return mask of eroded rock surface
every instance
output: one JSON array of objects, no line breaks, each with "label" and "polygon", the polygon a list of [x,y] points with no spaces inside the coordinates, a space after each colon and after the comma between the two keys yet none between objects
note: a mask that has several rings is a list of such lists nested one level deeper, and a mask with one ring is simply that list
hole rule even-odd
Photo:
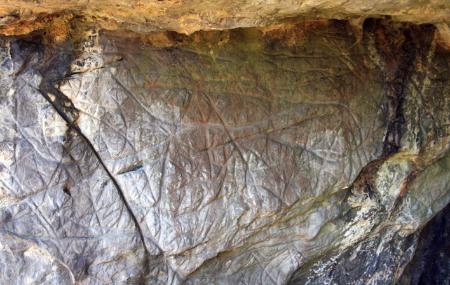
[{"label": "eroded rock surface", "polygon": [[107,32],[88,19],[76,18],[24,36],[2,37],[0,51],[0,128],[0,263],[11,264],[0,271],[0,283],[13,284],[386,284],[396,282],[414,255],[421,227],[450,202],[449,150],[450,96],[449,54],[435,27],[368,18],[358,30],[347,21],[330,20],[304,21],[266,27],[197,32],[188,36],[172,32],[136,33],[120,30]]},{"label": "eroded rock surface", "polygon": [[387,16],[393,17],[397,21],[405,21],[419,23],[433,23],[443,25],[450,23],[450,3],[446,0],[428,0],[424,1],[414,0],[389,1],[337,0],[330,1],[324,0],[272,0],[268,1],[244,0],[211,1],[207,0],[193,0],[189,1],[175,0],[43,0],[36,1],[24,0],[3,0],[0,4],[0,27],[20,23],[25,24],[25,29],[33,29],[49,21],[48,17],[57,17],[62,14],[88,17],[93,19],[107,29],[120,27],[142,32],[166,30],[176,31],[182,33],[190,33],[201,30],[229,29],[233,28],[266,26],[288,18],[300,17],[304,19],[328,18],[333,19],[351,19],[357,22],[359,18]]}]

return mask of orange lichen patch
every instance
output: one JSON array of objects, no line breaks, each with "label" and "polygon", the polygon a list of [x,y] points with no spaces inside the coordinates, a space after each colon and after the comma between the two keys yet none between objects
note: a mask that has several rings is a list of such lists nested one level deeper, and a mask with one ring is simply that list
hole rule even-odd
[{"label": "orange lichen patch", "polygon": [[25,35],[30,33],[36,30],[42,29],[45,25],[43,21],[21,21],[13,23],[12,23],[6,26],[1,27],[0,30],[0,34],[8,36],[13,35]]},{"label": "orange lichen patch", "polygon": [[67,17],[63,18],[57,18],[52,21],[47,27],[47,37],[49,41],[55,44],[60,44],[67,40],[67,38],[70,32],[68,21]]},{"label": "orange lichen patch", "polygon": [[67,23],[74,17],[70,14],[56,14],[54,15],[49,15],[32,20],[14,22],[0,28],[0,34],[8,36],[13,35],[25,35],[38,30],[48,30],[50,35],[54,40],[59,41],[65,39],[68,31],[68,27]]}]

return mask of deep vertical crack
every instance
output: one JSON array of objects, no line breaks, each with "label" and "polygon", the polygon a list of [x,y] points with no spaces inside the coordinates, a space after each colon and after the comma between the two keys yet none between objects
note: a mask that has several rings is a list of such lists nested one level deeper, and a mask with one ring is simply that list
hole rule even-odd
[{"label": "deep vertical crack", "polygon": [[407,93],[407,85],[410,79],[411,73],[415,65],[418,49],[415,42],[413,27],[407,24],[402,24],[396,25],[388,20],[374,19],[368,19],[364,24],[364,32],[366,36],[373,39],[369,43],[375,51],[378,62],[373,62],[378,65],[384,74],[385,94],[387,101],[387,108],[386,112],[387,128],[384,140],[381,158],[386,158],[400,151],[402,137],[405,132],[404,104]]},{"label": "deep vertical crack", "polygon": [[389,156],[399,151],[401,147],[401,140],[404,133],[405,118],[403,114],[404,103],[405,101],[406,85],[413,67],[416,56],[416,48],[414,44],[410,30],[406,29],[403,33],[404,38],[403,42],[399,48],[392,47],[391,55],[387,55],[392,58],[385,60],[395,61],[399,61],[394,63],[398,65],[395,71],[392,79],[388,78],[387,81],[387,97],[389,101],[389,112],[388,116],[389,120],[387,128],[387,132],[383,144],[383,156]]},{"label": "deep vertical crack", "polygon": [[56,88],[52,87],[50,93],[47,85],[41,83],[39,90],[42,95],[45,99],[57,112],[63,119],[67,123],[68,127],[76,132],[87,144],[96,158],[111,180],[114,186],[115,186],[120,197],[130,215],[130,216],[138,231],[146,252],[149,253],[149,251],[146,245],[144,236],[143,232],[135,215],[132,209],[125,196],[124,192],[119,185],[119,184],[107,167],[106,165],[93,145],[90,141],[82,131],[69,117],[62,109],[62,108],[52,101],[49,94],[56,94],[56,96],[65,96]]},{"label": "deep vertical crack", "polygon": [[352,184],[353,188],[360,189],[367,192],[370,196],[376,195],[375,176],[379,169],[386,159],[400,151],[401,147],[401,140],[405,130],[404,104],[407,88],[407,84],[416,59],[416,46],[412,36],[410,27],[406,26],[395,27],[389,22],[386,23],[379,19],[368,19],[364,24],[364,36],[373,39],[367,43],[371,45],[368,49],[373,48],[375,49],[379,67],[384,72],[385,96],[387,100],[386,121],[386,133],[383,141],[382,152],[380,156],[363,167],[357,177]]},{"label": "deep vertical crack", "polygon": [[[39,54],[40,63],[37,68],[42,76],[42,80],[38,88],[33,86],[52,107],[57,113],[66,123],[68,127],[68,134],[72,130],[84,140],[88,147],[92,152],[99,163],[113,184],[116,189],[120,199],[130,216],[133,223],[137,230],[145,252],[143,263],[144,269],[139,279],[139,284],[145,284],[145,281],[150,272],[150,252],[145,240],[145,236],[136,216],[126,197],[123,190],[114,176],[110,171],[92,143],[76,123],[79,111],[76,108],[71,100],[66,96],[56,87],[59,82],[65,78],[69,69],[69,66],[73,59],[72,47],[70,43],[66,43],[66,46],[42,50],[42,46],[38,44],[35,46],[36,54]],[[159,249],[161,255],[163,251],[154,241],[156,247]],[[32,40],[34,41],[41,42],[42,38]]]}]

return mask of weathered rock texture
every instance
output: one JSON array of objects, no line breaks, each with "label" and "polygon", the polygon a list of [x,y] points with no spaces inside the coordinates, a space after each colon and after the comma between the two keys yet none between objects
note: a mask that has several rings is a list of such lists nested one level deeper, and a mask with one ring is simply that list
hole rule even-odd
[{"label": "weathered rock texture", "polygon": [[163,30],[171,30],[183,33],[191,33],[199,30],[224,29],[260,26],[274,23],[287,18],[294,17],[314,18],[357,19],[361,17],[390,16],[399,21],[408,21],[424,23],[448,23],[450,19],[450,3],[446,0],[430,0],[426,1],[414,0],[386,1],[340,0],[276,0],[266,1],[244,0],[223,0],[219,1],[199,0],[184,1],[180,0],[36,0],[3,0],[0,4],[0,24],[9,25],[22,21],[34,21],[48,15],[81,15],[95,19],[97,23],[108,29],[118,26],[140,31]]},{"label": "weathered rock texture", "polygon": [[[68,14],[35,18],[28,23],[16,18],[4,25],[0,49],[0,284],[389,284],[397,282],[418,283],[424,275],[416,272],[437,250],[427,251],[428,235],[419,236],[421,228],[449,203],[450,197],[450,55],[440,29],[430,24],[404,23],[383,19],[367,19],[359,25],[341,20],[290,21],[269,26],[218,31],[199,31],[187,36],[173,32],[138,33],[127,30],[104,30],[91,16]],[[169,11],[158,22],[162,27],[191,32],[203,28],[224,28],[265,23],[298,10],[282,10],[258,23],[252,14],[227,25],[199,21],[188,27]],[[56,6],[45,0],[28,15],[80,8],[78,1]],[[445,26],[440,10],[427,16],[426,9],[417,21],[434,19]],[[6,1],[1,9],[7,9],[36,4]],[[114,8],[96,1],[100,8],[83,13],[99,13]],[[164,2],[151,5],[183,6],[183,2]],[[446,1],[433,4],[445,13]],[[440,227],[426,230],[438,236]],[[392,11],[407,18],[402,9]],[[375,9],[362,14],[382,13]]]}]

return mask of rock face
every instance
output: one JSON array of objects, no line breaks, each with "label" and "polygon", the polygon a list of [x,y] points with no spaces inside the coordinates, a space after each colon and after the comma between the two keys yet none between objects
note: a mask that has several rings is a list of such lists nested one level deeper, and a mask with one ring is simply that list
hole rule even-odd
[{"label": "rock face", "polygon": [[[5,20],[0,48],[0,284],[392,284],[417,284],[421,282],[448,282],[449,268],[438,264],[434,267],[441,277],[426,277],[426,262],[438,255],[448,265],[448,254],[439,255],[449,242],[438,238],[440,231],[448,233],[448,210],[443,211],[420,235],[422,227],[450,202],[450,54],[442,34],[445,17],[437,12],[432,15],[440,21],[441,29],[429,24],[407,23],[383,19],[367,19],[358,25],[346,20],[295,20],[259,27],[196,32],[188,35],[165,31],[147,33],[104,27],[105,20],[93,21],[93,15],[62,15],[38,18]],[[79,2],[69,1],[60,8],[43,0],[42,13],[79,8]],[[208,28],[243,27],[250,16],[225,25],[215,24]],[[206,27],[198,21],[195,27],[173,29],[190,32]],[[136,17],[136,27],[156,28]],[[158,20],[163,29],[173,28],[174,22]],[[175,1],[151,5],[185,5]],[[272,22],[275,16],[250,25]],[[0,7],[7,10],[14,5],[7,2]],[[282,9],[277,15],[288,15]]]},{"label": "rock face", "polygon": [[429,0],[425,1],[415,0],[383,1],[343,0],[268,0],[264,1],[250,0],[228,0],[224,1],[194,0],[187,1],[177,0],[36,0],[3,0],[0,4],[0,25],[10,26],[23,21],[28,22],[36,21],[38,25],[27,26],[32,29],[48,21],[47,16],[74,15],[81,15],[95,20],[97,24],[106,29],[121,27],[141,32],[170,30],[182,33],[190,33],[201,30],[227,29],[245,27],[265,26],[287,18],[294,18],[299,17],[307,19],[325,18],[358,20],[360,18],[387,16],[393,17],[396,21],[403,21],[423,23],[445,24],[450,22],[450,4],[448,0]]}]

